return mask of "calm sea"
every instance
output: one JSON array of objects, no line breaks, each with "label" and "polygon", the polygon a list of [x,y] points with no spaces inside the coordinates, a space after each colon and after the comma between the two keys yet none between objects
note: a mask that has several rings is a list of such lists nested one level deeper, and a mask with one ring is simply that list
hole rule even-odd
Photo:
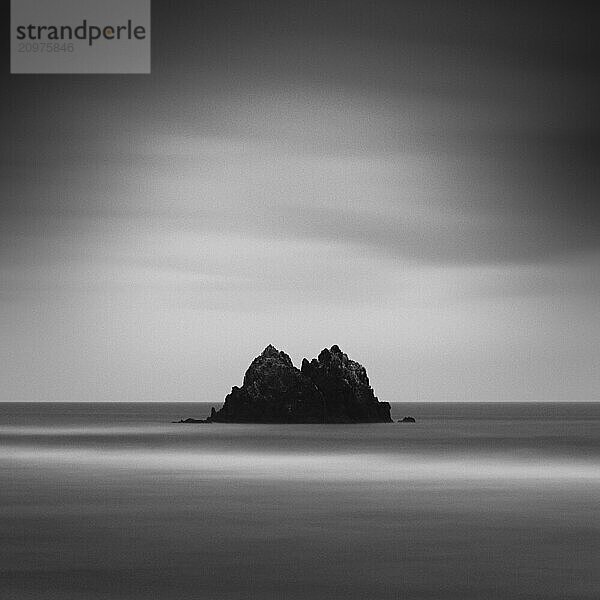
[{"label": "calm sea", "polygon": [[313,425],[180,425],[169,422],[187,416],[206,417],[211,404],[0,404],[0,599],[5,600],[181,600],[494,599],[600,599],[600,404],[394,404],[393,417],[415,416],[417,424]]}]

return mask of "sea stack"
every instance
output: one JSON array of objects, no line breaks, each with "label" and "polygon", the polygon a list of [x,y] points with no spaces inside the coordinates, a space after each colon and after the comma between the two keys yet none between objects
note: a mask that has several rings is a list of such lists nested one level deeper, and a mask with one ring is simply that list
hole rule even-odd
[{"label": "sea stack", "polygon": [[282,423],[336,423],[391,422],[389,402],[379,402],[372,389],[365,368],[351,359],[336,345],[322,351],[316,359],[303,360],[301,370],[295,367],[287,354],[270,345],[251,363],[246,373],[241,387],[234,386],[221,409],[213,412],[207,420],[211,422]]}]

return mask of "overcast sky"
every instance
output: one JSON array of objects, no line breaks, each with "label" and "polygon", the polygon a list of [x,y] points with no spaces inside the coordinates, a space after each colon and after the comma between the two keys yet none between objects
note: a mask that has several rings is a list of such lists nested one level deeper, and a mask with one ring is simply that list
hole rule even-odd
[{"label": "overcast sky", "polygon": [[233,385],[240,385],[248,364],[269,342],[289,353],[296,364],[335,343],[366,367],[377,396],[384,401],[588,401],[600,398],[600,230],[598,33],[583,3],[521,2],[503,10],[498,2],[245,2],[153,1],[151,75],[10,76],[7,44],[2,80],[0,155],[0,401],[207,401],[219,404]]}]

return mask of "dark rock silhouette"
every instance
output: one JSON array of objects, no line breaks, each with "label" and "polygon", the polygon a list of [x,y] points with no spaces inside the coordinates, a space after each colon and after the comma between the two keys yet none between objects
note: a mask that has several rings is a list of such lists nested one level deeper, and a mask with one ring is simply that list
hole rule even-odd
[{"label": "dark rock silhouette", "polygon": [[212,410],[207,422],[299,423],[344,423],[367,422],[391,422],[390,405],[385,402],[379,402],[370,386],[365,367],[351,360],[336,346],[322,351],[317,359],[302,361],[302,370],[296,369],[288,355],[270,345],[252,362],[245,375],[242,387],[235,386],[225,400],[224,406],[218,411]]},{"label": "dark rock silhouette", "polygon": [[415,423],[416,421],[414,417],[410,416],[406,416],[402,419],[397,421],[399,422],[397,423]]},{"label": "dark rock silhouette", "polygon": [[178,421],[173,421],[173,423],[209,423],[211,422],[210,417],[209,418],[202,420],[204,419],[196,419],[192,418],[182,419]]},{"label": "dark rock silhouette", "polygon": [[329,349],[324,349],[317,358],[309,361],[305,358],[302,362],[301,372],[317,386],[325,398],[326,422],[391,422],[389,402],[379,402],[370,385],[366,370],[361,364],[348,358],[336,344]]},{"label": "dark rock silhouette", "polygon": [[242,387],[234,386],[230,394],[226,397],[223,408],[211,415],[210,419],[215,422],[305,423],[323,422],[323,396],[316,386],[295,367],[287,354],[269,345],[251,364],[245,374]]}]

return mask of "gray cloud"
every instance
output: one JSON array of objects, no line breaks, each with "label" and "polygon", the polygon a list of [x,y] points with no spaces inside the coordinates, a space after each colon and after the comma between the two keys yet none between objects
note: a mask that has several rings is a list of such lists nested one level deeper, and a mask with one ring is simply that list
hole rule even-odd
[{"label": "gray cloud", "polygon": [[333,2],[322,3],[250,2],[153,3],[153,72],[151,76],[3,76],[0,149],[0,314],[6,399],[77,398],[195,399],[204,373],[217,373],[209,400],[219,399],[260,347],[272,342],[289,350],[296,359],[335,342],[367,363],[381,398],[397,400],[397,372],[404,372],[403,399],[589,399],[599,383],[593,367],[598,351],[597,311],[600,228],[598,165],[598,38],[579,4],[563,7],[536,2],[513,8],[486,1],[454,5],[443,2]]}]

